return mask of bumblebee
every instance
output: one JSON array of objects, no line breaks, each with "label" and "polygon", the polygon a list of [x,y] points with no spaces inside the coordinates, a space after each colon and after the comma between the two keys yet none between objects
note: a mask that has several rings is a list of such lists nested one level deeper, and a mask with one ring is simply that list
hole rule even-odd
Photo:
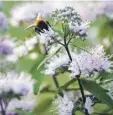
[{"label": "bumblebee", "polygon": [[39,14],[36,19],[34,23],[34,24],[31,25],[26,28],[27,29],[33,27],[35,27],[35,32],[37,32],[40,36],[40,33],[44,33],[45,31],[49,31],[49,27],[51,27],[48,21],[45,21],[42,17],[41,19],[41,15]]}]

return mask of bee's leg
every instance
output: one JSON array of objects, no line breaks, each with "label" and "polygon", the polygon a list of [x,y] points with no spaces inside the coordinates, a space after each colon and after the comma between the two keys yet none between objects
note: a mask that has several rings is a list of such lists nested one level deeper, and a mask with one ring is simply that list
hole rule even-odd
[{"label": "bee's leg", "polygon": [[40,33],[45,33],[45,31],[40,28],[35,28],[35,30],[40,36]]},{"label": "bee's leg", "polygon": [[41,32],[39,28],[35,28],[35,32],[37,32],[40,36],[40,32]]},{"label": "bee's leg", "polygon": [[50,23],[47,21],[46,20],[47,25],[51,27]]},{"label": "bee's leg", "polygon": [[40,29],[41,34],[42,33],[44,33],[46,32],[42,29]]}]

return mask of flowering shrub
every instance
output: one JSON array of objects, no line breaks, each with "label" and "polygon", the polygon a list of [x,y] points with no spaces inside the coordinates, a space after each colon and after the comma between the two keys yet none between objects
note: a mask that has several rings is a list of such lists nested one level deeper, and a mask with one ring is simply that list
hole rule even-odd
[{"label": "flowering shrub", "polygon": [[[18,5],[13,7],[10,11],[10,19],[7,19],[5,15],[1,9],[0,16],[0,30],[1,34],[0,43],[0,109],[1,115],[69,115],[112,115],[113,113],[113,69],[113,57],[111,49],[106,50],[105,47],[110,48],[112,43],[112,39],[105,38],[106,36],[101,40],[92,37],[99,37],[103,28],[100,29],[97,25],[108,27],[103,29],[108,31],[112,24],[112,4],[103,2],[99,5],[100,2],[94,2],[97,5],[96,10],[92,5],[82,9],[82,14],[77,7],[79,5],[84,6],[85,3],[76,2],[76,4],[74,7],[74,2],[57,3],[53,3],[53,6],[49,7],[51,2],[23,2]],[[94,16],[88,15],[90,13],[89,9],[94,12]],[[106,33],[106,31],[101,35],[107,34],[111,37],[112,29],[110,33]],[[94,42],[92,44],[91,40]],[[91,5],[93,2],[90,2]],[[32,27],[32,29],[28,29]],[[92,29],[94,33],[92,33]],[[100,34],[97,36],[96,34]],[[94,39],[90,39],[90,37]],[[86,12],[84,11],[89,10]]]}]

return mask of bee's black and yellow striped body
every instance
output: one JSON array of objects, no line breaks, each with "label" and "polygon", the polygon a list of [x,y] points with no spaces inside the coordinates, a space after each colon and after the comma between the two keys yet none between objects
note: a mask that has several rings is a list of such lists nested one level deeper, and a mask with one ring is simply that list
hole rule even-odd
[{"label": "bee's black and yellow striped body", "polygon": [[34,24],[31,25],[26,28],[27,29],[33,27],[35,27],[35,30],[38,34],[43,33],[46,31],[49,31],[49,27],[51,27],[48,21],[46,21],[42,18],[40,17],[40,13],[37,17],[36,22],[35,20]]},{"label": "bee's black and yellow striped body", "polygon": [[49,23],[40,18],[38,18],[35,22],[36,28],[35,26],[35,30],[38,34],[43,33],[45,32],[46,31],[44,30],[49,31],[49,25],[50,27]]}]

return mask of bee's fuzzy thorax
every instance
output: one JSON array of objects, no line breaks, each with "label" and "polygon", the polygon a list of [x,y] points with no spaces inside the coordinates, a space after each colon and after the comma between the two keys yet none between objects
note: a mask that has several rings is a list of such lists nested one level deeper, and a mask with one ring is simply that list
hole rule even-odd
[{"label": "bee's fuzzy thorax", "polygon": [[35,22],[34,21],[35,25],[39,25],[40,22],[45,21],[41,18],[37,18]]}]

